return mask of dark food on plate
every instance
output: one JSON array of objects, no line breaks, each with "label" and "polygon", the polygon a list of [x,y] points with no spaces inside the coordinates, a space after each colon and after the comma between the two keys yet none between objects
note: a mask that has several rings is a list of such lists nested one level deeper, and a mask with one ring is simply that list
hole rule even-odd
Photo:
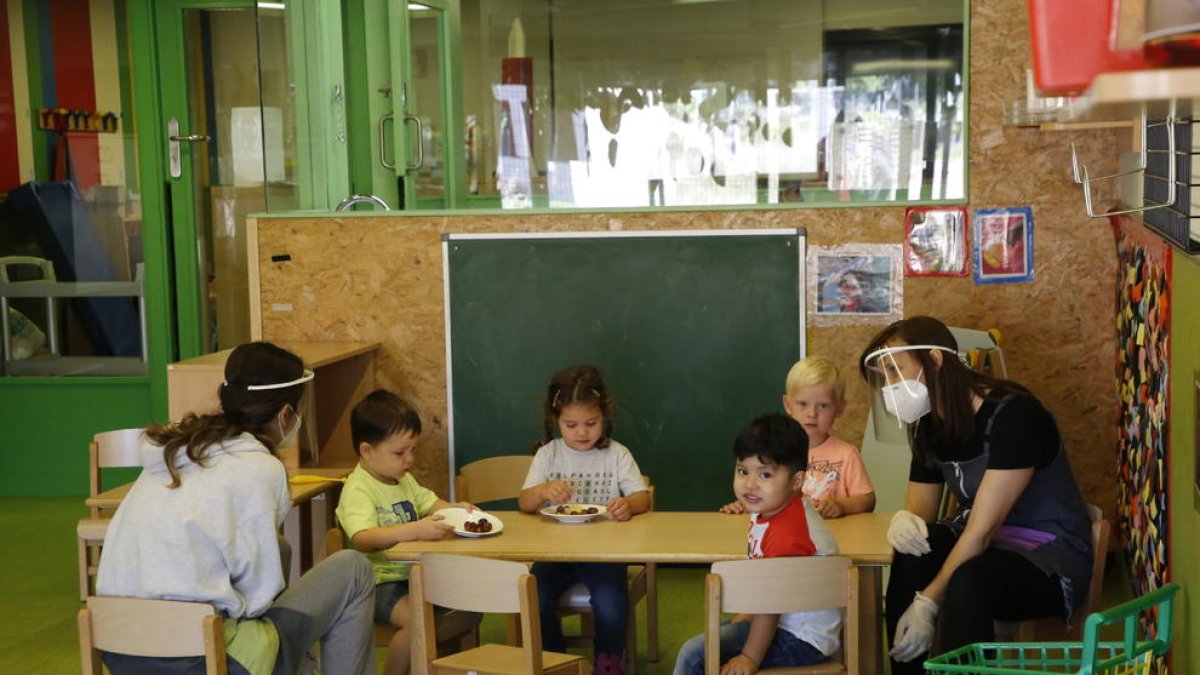
[{"label": "dark food on plate", "polygon": [[493,528],[492,522],[485,518],[481,518],[477,521],[468,520],[464,522],[463,529],[468,532],[479,533],[484,533],[491,532]]},{"label": "dark food on plate", "polygon": [[599,513],[599,509],[593,506],[586,507],[579,505],[560,505],[555,509],[555,513],[561,515],[569,515],[573,516],[582,515],[590,515]]}]

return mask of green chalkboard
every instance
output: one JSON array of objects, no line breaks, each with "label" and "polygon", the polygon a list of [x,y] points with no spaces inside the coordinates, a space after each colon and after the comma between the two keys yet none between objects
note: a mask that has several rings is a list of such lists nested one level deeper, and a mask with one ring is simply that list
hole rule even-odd
[{"label": "green chalkboard", "polygon": [[658,509],[708,510],[732,500],[732,441],[740,429],[757,414],[780,410],[785,375],[803,351],[804,230],[701,231],[697,232],[533,235],[449,235],[444,242],[447,270],[452,468],[489,456],[526,453],[542,438],[541,400],[553,372],[579,362],[598,365],[617,404],[613,437],[630,448],[643,472],[655,481]]}]

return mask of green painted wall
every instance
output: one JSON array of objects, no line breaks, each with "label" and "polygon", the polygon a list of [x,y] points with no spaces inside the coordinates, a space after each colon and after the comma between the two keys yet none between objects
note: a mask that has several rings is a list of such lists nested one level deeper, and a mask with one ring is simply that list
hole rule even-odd
[{"label": "green painted wall", "polygon": [[1183,586],[1184,592],[1176,604],[1176,625],[1174,631],[1174,673],[1200,673],[1200,645],[1188,643],[1200,633],[1200,602],[1196,599],[1200,589],[1200,568],[1195,557],[1200,551],[1200,512],[1195,490],[1197,448],[1195,433],[1197,403],[1194,382],[1200,367],[1200,262],[1174,250],[1171,294],[1172,307],[1170,383],[1170,532],[1170,567],[1172,579]]},{"label": "green painted wall", "polygon": [[[146,378],[0,378],[0,417],[3,421],[2,444],[0,451],[0,496],[55,496],[86,495],[88,491],[87,474],[88,470],[87,447],[93,432],[146,425],[153,417]],[[121,475],[115,474],[110,485],[120,481]]]}]

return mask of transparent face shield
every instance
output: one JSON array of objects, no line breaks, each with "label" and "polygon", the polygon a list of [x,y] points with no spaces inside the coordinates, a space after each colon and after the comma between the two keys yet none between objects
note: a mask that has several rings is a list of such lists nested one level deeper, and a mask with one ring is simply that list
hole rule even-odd
[{"label": "transparent face shield", "polygon": [[919,350],[938,350],[957,356],[954,350],[936,345],[903,345],[879,349],[867,355],[864,360],[871,392],[872,416],[877,436],[894,440],[904,425],[914,423],[930,411],[930,403],[921,363],[911,352]]}]

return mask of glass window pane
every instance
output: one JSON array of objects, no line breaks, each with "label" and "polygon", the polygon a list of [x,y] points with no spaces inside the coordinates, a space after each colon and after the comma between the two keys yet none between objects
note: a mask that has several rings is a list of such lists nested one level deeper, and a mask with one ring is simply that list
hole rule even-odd
[{"label": "glass window pane", "polygon": [[477,205],[574,207],[671,206],[958,199],[964,198],[963,75],[963,0],[928,0],[918,3],[838,3],[827,0],[711,0],[703,2],[652,0],[523,0],[463,0],[463,88],[469,192]]},{"label": "glass window pane", "polygon": [[[8,98],[10,105],[0,104],[0,128],[16,131],[10,138],[0,140],[0,159],[11,171],[2,172],[0,218],[0,371],[4,375],[145,375],[141,273],[143,263],[141,201],[137,160],[130,56],[124,3],[93,3],[73,20],[42,26],[43,16],[29,13],[33,3],[11,3],[7,18],[19,25],[47,30],[59,44],[68,39],[75,47],[39,52],[39,43],[2,40],[8,61],[34,66],[13,70],[13,79],[0,83],[0,99]],[[59,68],[60,77],[37,77],[36,72]],[[28,127],[16,111],[32,111]],[[30,33],[14,27],[6,36]]]}]

